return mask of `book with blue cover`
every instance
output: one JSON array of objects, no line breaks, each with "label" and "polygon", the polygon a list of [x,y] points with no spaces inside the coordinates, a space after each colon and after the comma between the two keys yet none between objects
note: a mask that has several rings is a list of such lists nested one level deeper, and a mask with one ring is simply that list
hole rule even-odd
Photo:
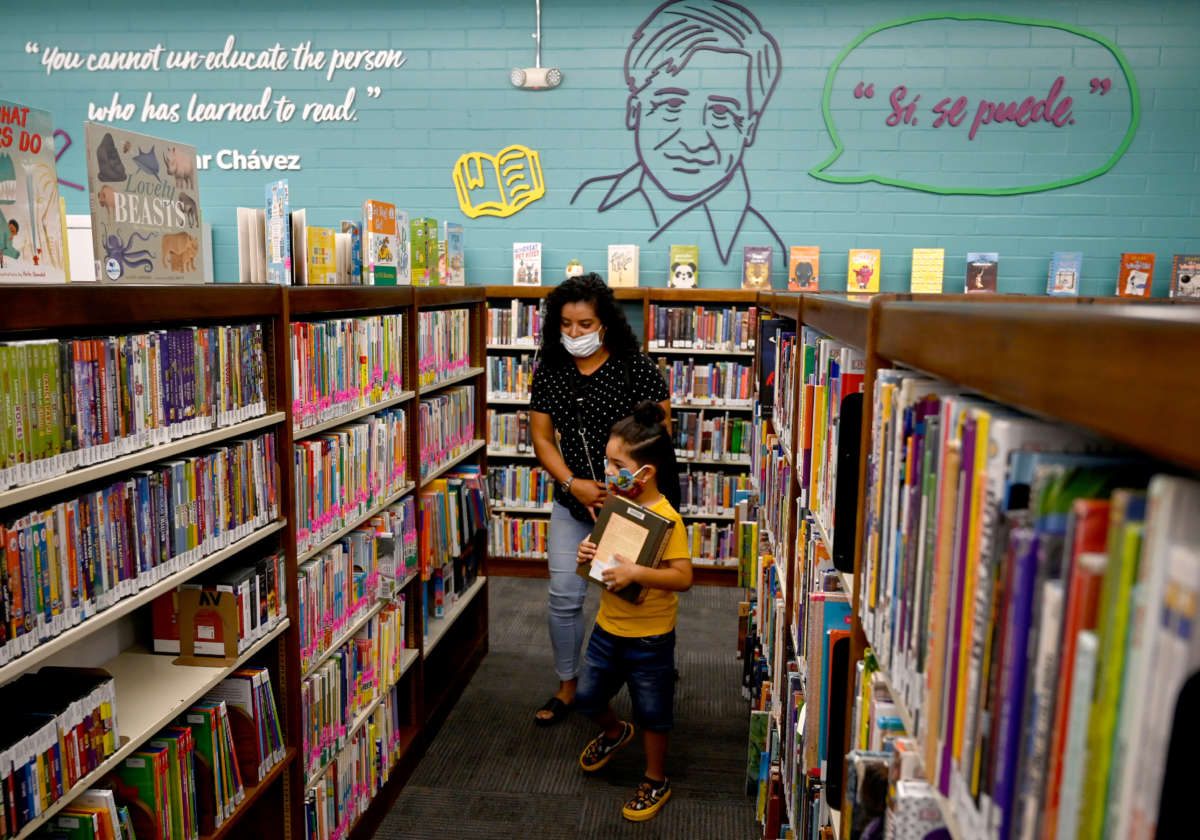
[{"label": "book with blue cover", "polygon": [[282,179],[266,185],[266,209],[265,242],[267,269],[267,283],[277,285],[292,285],[292,252],[290,216],[291,210],[288,180]]},{"label": "book with blue cover", "polygon": [[1083,254],[1079,252],[1054,252],[1050,262],[1046,294],[1054,296],[1077,296],[1079,292]]}]

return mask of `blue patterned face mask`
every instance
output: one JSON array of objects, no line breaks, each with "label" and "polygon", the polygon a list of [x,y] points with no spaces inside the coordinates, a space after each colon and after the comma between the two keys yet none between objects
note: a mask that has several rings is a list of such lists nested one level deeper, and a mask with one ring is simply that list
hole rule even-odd
[{"label": "blue patterned face mask", "polygon": [[631,471],[627,468],[621,467],[615,475],[609,473],[610,463],[606,458],[605,465],[605,482],[607,491],[629,498],[634,498],[640,494],[645,484],[645,479],[638,479],[637,476],[646,468],[645,464],[636,471]]}]

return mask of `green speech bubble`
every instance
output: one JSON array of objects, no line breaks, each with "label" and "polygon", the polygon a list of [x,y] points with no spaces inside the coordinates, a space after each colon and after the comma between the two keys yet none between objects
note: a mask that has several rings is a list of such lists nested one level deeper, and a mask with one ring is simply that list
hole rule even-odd
[{"label": "green speech bubble", "polygon": [[[1118,47],[1105,37],[1077,26],[1060,22],[998,15],[937,13],[911,16],[883,23],[866,30],[842,50],[828,72],[822,98],[822,111],[825,124],[835,147],[832,155],[808,171],[810,175],[825,182],[840,184],[854,184],[872,182],[890,186],[945,195],[1014,195],[1052,190],[1076,184],[1098,177],[1112,168],[1130,146],[1140,121],[1140,93],[1129,63]],[[881,32],[916,23],[944,21],[1001,23],[1061,30],[1091,41],[1107,50],[1116,61],[1128,85],[1130,112],[1130,122],[1118,147],[1103,164],[1083,173],[1042,183],[1012,187],[944,186],[889,176],[873,172],[857,172],[849,174],[834,174],[828,171],[846,150],[832,113],[831,98],[837,73],[848,56],[868,39]],[[897,155],[906,153],[897,149]]]}]

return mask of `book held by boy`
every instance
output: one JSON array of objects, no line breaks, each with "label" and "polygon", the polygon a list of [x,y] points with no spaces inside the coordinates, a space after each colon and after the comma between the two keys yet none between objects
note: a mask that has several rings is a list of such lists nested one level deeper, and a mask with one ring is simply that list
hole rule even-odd
[{"label": "book held by boy", "polygon": [[[675,523],[671,520],[622,497],[610,493],[597,515],[596,523],[589,539],[597,545],[595,557],[591,564],[578,564],[577,573],[603,586],[602,572],[620,563],[615,556],[625,557],[639,565],[655,568],[660,564]],[[645,588],[635,582],[613,593],[632,603],[638,603]]]}]

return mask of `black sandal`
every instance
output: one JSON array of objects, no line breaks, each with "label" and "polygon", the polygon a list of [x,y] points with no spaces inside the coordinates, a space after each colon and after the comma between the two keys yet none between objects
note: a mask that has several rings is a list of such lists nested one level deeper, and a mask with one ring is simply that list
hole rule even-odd
[{"label": "black sandal", "polygon": [[558,723],[566,717],[573,705],[564,703],[561,699],[556,696],[552,696],[538,711],[547,711],[551,712],[551,717],[547,718],[540,717],[535,714],[534,721],[537,726],[550,726]]}]

